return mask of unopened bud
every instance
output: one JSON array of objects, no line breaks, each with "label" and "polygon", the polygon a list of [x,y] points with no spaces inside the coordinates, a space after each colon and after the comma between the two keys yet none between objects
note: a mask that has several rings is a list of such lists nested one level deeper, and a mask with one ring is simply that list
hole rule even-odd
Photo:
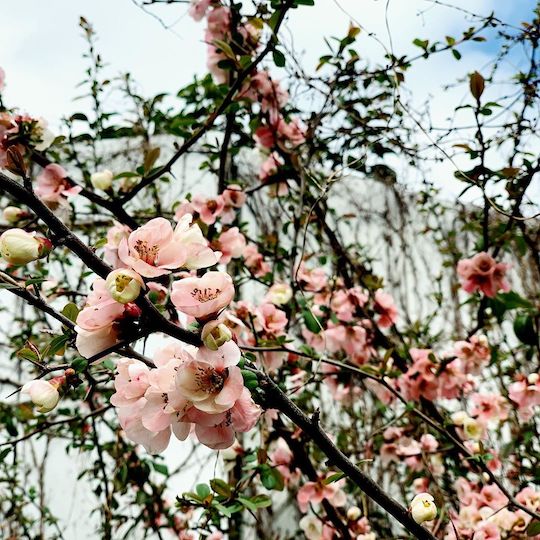
[{"label": "unopened bud", "polygon": [[3,211],[3,217],[5,221],[12,224],[16,223],[22,219],[29,216],[29,213],[17,207],[13,206],[7,206]]},{"label": "unopened bud", "polygon": [[48,239],[41,237],[36,237],[34,233],[29,233],[21,229],[9,229],[0,236],[0,255],[9,263],[15,265],[23,265],[45,256],[50,252],[52,245]]},{"label": "unopened bud", "polygon": [[114,175],[110,170],[105,169],[105,170],[93,173],[91,176],[91,182],[94,188],[106,191],[111,188]]},{"label": "unopened bud", "polygon": [[132,302],[139,296],[142,288],[144,288],[144,282],[141,276],[132,270],[126,269],[118,269],[109,273],[106,279],[106,286],[110,293],[113,299],[120,303],[125,304]]},{"label": "unopened bud", "polygon": [[527,379],[529,384],[531,385],[535,385],[538,381],[540,377],[538,373],[532,373],[534,374],[530,374]]},{"label": "unopened bud", "polygon": [[215,351],[221,346],[232,339],[232,331],[224,324],[223,320],[214,320],[216,321],[211,321],[205,324],[202,331],[201,337],[204,344],[208,349]]},{"label": "unopened bud", "polygon": [[40,379],[36,379],[26,383],[22,388],[22,392],[28,394],[32,402],[39,407],[38,412],[48,412],[54,409],[58,403],[60,398],[58,390],[59,382],[53,379],[51,382]]},{"label": "unopened bud", "polygon": [[347,519],[350,521],[357,521],[360,517],[361,513],[360,509],[356,506],[351,506],[347,511]]},{"label": "unopened bud", "polygon": [[463,423],[463,430],[465,435],[468,439],[479,440],[482,438],[483,429],[480,423],[476,420],[472,418],[466,418]]}]

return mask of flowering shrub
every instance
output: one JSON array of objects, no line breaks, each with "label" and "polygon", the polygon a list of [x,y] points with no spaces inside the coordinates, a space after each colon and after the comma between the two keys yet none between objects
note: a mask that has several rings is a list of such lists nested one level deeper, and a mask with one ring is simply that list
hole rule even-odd
[{"label": "flowering shrub", "polygon": [[[36,452],[62,440],[67,454],[84,456],[80,477],[93,491],[100,520],[96,534],[104,538],[152,537],[211,540],[249,538],[505,540],[540,538],[540,454],[537,419],[540,405],[539,263],[537,128],[539,19],[536,10],[522,26],[468,13],[475,25],[443,41],[413,40],[418,54],[389,53],[381,66],[361,58],[362,28],[352,23],[343,38],[333,38],[317,66],[302,67],[283,39],[283,26],[293,12],[309,18],[318,12],[312,0],[256,1],[251,7],[215,0],[192,0],[186,12],[202,25],[209,73],[180,90],[165,106],[163,94],[149,98],[137,94],[129,75],[110,82],[88,20],[80,19],[89,47],[86,85],[94,105],[93,117],[77,112],[66,121],[66,136],[52,134],[44,121],[0,100],[0,197],[4,223],[0,227],[3,386],[10,389],[0,407],[0,423],[5,436],[0,443],[2,537],[62,538],[62,520],[46,502],[47,459],[42,466]],[[437,126],[405,96],[409,74],[423,61],[456,61],[486,39],[495,64],[483,74],[463,68],[468,93],[454,108],[464,125]],[[453,167],[449,177],[462,194],[452,202],[433,185],[431,164],[441,160]],[[107,87],[131,101],[130,115],[109,110]],[[423,180],[415,192],[398,175],[396,161]],[[214,470],[198,469],[203,446]],[[502,62],[522,66],[510,80]],[[11,77],[0,68],[0,94]],[[517,43],[526,53],[519,61],[511,53]]]}]

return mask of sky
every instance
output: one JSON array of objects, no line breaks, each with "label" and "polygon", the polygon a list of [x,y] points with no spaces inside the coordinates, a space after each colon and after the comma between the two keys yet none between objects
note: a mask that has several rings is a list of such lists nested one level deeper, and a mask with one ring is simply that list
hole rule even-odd
[{"label": "sky", "polygon": [[[85,44],[78,23],[81,14],[93,25],[98,37],[97,47],[107,64],[106,73],[111,78],[129,70],[143,95],[149,96],[162,92],[176,93],[179,88],[192,80],[194,74],[204,74],[206,50],[203,40],[204,22],[194,22],[187,13],[188,4],[161,5],[145,10],[140,7],[141,0],[2,0],[0,4],[0,65],[6,72],[5,104],[17,106],[31,115],[45,117],[55,132],[60,128],[60,117],[87,110],[89,103],[85,100],[73,101],[79,91],[77,84],[83,79]],[[385,50],[392,49],[398,54],[415,54],[420,50],[411,43],[416,38],[436,40],[448,35],[458,36],[472,24],[463,11],[440,5],[446,1],[458,7],[486,15],[493,11],[501,19],[518,25],[532,10],[536,0],[434,0],[392,0],[316,0],[316,7],[302,7],[291,12],[281,36],[297,52],[305,69],[313,71],[319,57],[327,52],[323,37],[344,35],[351,21],[362,26],[358,49],[361,55],[373,62],[382,61]],[[448,52],[417,63],[407,76],[406,89],[413,95],[415,106],[420,109],[428,102],[434,125],[444,125],[455,106],[471,98],[466,83],[444,91],[441,86],[475,70],[482,70],[493,57],[495,45],[489,40],[485,43],[470,43],[461,48],[464,57],[458,63]],[[451,179],[454,171],[449,163],[434,166],[434,181],[454,196],[464,187]],[[485,92],[502,92],[502,88],[490,88]],[[508,63],[508,70],[516,67]]]}]

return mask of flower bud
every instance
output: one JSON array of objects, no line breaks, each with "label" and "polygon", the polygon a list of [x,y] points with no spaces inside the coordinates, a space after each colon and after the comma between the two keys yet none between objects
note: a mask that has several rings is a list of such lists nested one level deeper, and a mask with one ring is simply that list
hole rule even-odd
[{"label": "flower bud", "polygon": [[91,176],[91,182],[94,188],[106,191],[111,188],[114,175],[110,170],[105,169],[105,170],[93,173]]},{"label": "flower bud", "polygon": [[119,303],[126,304],[135,300],[139,295],[142,288],[144,288],[144,282],[140,275],[129,269],[117,269],[108,274],[106,281],[106,286],[113,299]]},{"label": "flower bud", "polygon": [[21,229],[9,229],[0,236],[0,255],[9,263],[15,265],[23,265],[45,256],[50,252],[52,245],[48,239],[40,237],[36,237],[34,233],[29,233]]},{"label": "flower bud", "polygon": [[360,517],[361,513],[360,509],[356,506],[351,506],[347,511],[347,519],[350,521],[357,521]]},{"label": "flower bud", "polygon": [[232,339],[232,332],[224,323],[222,319],[219,320],[211,321],[204,325],[201,336],[204,344],[209,350],[216,351],[221,346]]},{"label": "flower bud", "polygon": [[528,376],[527,380],[530,385],[535,385],[538,381],[540,377],[538,373],[533,373]]},{"label": "flower bud", "polygon": [[37,411],[45,413],[53,410],[59,402],[60,396],[57,388],[59,384],[57,380],[47,381],[40,379],[36,379],[26,383],[22,388],[21,392],[28,394],[32,402],[39,407]]},{"label": "flower bud", "polygon": [[411,514],[415,522],[420,524],[424,522],[433,520],[437,514],[437,508],[434,502],[434,499],[432,495],[424,492],[416,495],[413,499],[410,506]]},{"label": "flower bud", "polygon": [[268,291],[265,298],[268,301],[276,305],[282,305],[286,304],[291,300],[292,296],[292,290],[290,286],[284,283],[277,283],[272,285]]},{"label": "flower bud", "polygon": [[29,216],[29,213],[17,207],[11,206],[7,206],[3,211],[3,219],[9,223],[13,224],[26,217]]}]

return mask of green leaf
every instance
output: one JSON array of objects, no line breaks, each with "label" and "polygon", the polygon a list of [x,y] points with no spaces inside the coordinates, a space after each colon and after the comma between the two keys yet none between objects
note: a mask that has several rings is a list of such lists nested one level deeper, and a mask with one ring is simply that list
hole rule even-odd
[{"label": "green leaf", "polygon": [[271,467],[266,464],[260,465],[260,476],[261,482],[266,489],[271,490],[275,490],[280,491],[284,489],[284,482],[283,477],[279,471],[275,468]]},{"label": "green leaf", "polygon": [[309,309],[305,309],[302,313],[306,327],[310,332],[317,334],[321,332],[322,327],[319,321],[312,313]]},{"label": "green leaf", "polygon": [[286,59],[284,54],[280,51],[278,49],[274,49],[273,54],[273,60],[277,67],[284,67],[286,63]]},{"label": "green leaf", "polygon": [[454,57],[456,60],[460,60],[462,57],[461,53],[456,49],[452,49],[452,53]]},{"label": "green leaf", "polygon": [[202,484],[197,484],[196,488],[196,492],[203,500],[211,494],[210,487],[206,484],[200,483]]},{"label": "green leaf", "polygon": [[152,465],[155,471],[166,476],[169,474],[168,467],[165,465],[166,464],[153,462]]},{"label": "green leaf", "polygon": [[80,311],[78,307],[75,303],[70,302],[64,306],[61,312],[64,316],[70,320],[70,321],[75,322]]},{"label": "green leaf", "polygon": [[324,484],[327,485],[328,485],[341,479],[345,477],[345,474],[342,472],[337,473],[333,474],[324,480]]},{"label": "green leaf", "polygon": [[509,291],[511,292],[497,294],[496,299],[501,302],[505,305],[506,309],[527,308],[532,308],[533,306],[529,301],[522,297],[517,293],[513,291]]},{"label": "green leaf", "polygon": [[80,373],[85,370],[88,365],[88,360],[82,357],[78,357],[73,360],[71,364],[72,369],[73,369],[78,373]]},{"label": "green leaf", "polygon": [[232,492],[230,485],[222,479],[217,478],[210,480],[210,485],[214,492],[224,497],[230,497]]},{"label": "green leaf", "polygon": [[531,521],[528,526],[526,530],[527,536],[531,537],[540,534],[540,521]]},{"label": "green leaf", "polygon": [[535,329],[534,324],[533,317],[528,314],[521,314],[515,317],[513,326],[514,332],[516,336],[522,343],[529,345],[535,345],[538,338],[538,334]]},{"label": "green leaf", "polygon": [[243,498],[245,497],[238,497],[238,501],[246,508],[254,512],[256,512],[258,508],[258,506],[249,499]]}]

